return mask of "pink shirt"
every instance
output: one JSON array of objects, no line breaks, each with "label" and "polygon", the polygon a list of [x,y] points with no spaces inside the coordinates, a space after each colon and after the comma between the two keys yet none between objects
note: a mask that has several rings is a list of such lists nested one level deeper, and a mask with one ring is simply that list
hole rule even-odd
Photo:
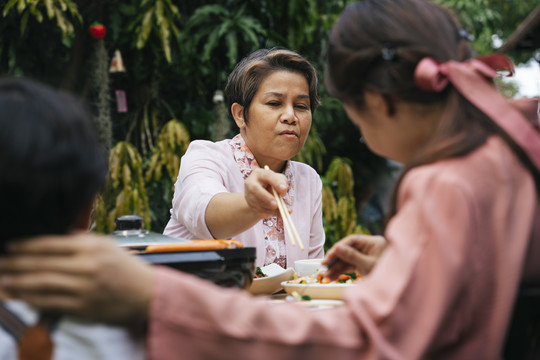
[{"label": "pink shirt", "polygon": [[[192,239],[209,239],[213,238],[205,222],[205,212],[210,199],[215,195],[222,192],[244,193],[244,179],[238,164],[234,158],[230,144],[231,140],[224,140],[216,143],[202,140],[192,141],[181,161],[181,165],[175,188],[171,218],[164,231],[165,235],[179,238]],[[324,254],[325,235],[322,221],[322,183],[316,171],[307,165],[299,162],[289,161],[289,165],[295,186],[291,217],[304,244],[304,251],[297,246],[293,246],[285,233],[285,242],[287,262],[287,267],[292,266],[295,260],[310,258],[322,258]],[[262,220],[249,229],[233,238],[239,240],[247,247],[256,247],[256,266],[263,266],[265,258],[265,234]]]},{"label": "pink shirt", "polygon": [[293,304],[272,304],[236,289],[222,289],[195,277],[164,268],[159,269],[150,311],[148,354],[150,359],[340,359],[496,359],[500,355],[517,287],[523,276],[522,268],[526,265],[529,281],[540,281],[540,270],[528,263],[539,264],[540,258],[526,257],[527,249],[540,244],[540,232],[531,233],[534,223],[537,229],[540,222],[537,195],[532,177],[500,139],[492,136],[485,145],[465,157],[442,161],[414,169],[407,174],[399,191],[398,212],[387,226],[388,247],[376,266],[363,282],[348,290],[344,297],[345,305],[331,310],[311,311]]}]

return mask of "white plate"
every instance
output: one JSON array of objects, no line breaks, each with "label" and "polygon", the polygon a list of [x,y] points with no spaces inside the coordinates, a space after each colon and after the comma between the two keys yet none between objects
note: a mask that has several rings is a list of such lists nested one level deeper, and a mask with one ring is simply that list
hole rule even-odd
[{"label": "white plate", "polygon": [[[331,308],[343,305],[344,303],[343,301],[339,300],[331,300],[317,299],[313,299],[315,300],[305,301],[294,301],[294,303],[307,307],[311,309],[324,309]],[[290,301],[286,300],[271,300],[270,303],[274,303],[278,304],[283,303],[287,303]]]},{"label": "white plate", "polygon": [[295,284],[285,281],[281,283],[281,284],[286,292],[291,295],[295,292],[302,296],[306,295],[311,297],[313,299],[320,299],[341,300],[343,296],[344,291],[348,288],[356,284],[344,284],[340,283],[324,284]]},{"label": "white plate", "polygon": [[294,268],[285,269],[280,266],[276,264],[271,264],[264,267],[260,267],[263,273],[267,274],[267,277],[253,279],[253,281],[248,291],[253,294],[271,294],[281,289],[282,288],[281,283],[287,281],[291,279],[294,273]]}]

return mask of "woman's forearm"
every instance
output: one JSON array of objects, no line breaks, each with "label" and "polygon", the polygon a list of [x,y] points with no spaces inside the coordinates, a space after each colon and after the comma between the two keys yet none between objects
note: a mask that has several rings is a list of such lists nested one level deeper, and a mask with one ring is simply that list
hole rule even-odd
[{"label": "woman's forearm", "polygon": [[205,221],[208,228],[215,239],[225,239],[230,238],[247,230],[256,224],[261,218],[257,215],[253,209],[249,207],[245,199],[244,194],[238,193],[219,193],[214,196],[208,204],[205,214]]}]

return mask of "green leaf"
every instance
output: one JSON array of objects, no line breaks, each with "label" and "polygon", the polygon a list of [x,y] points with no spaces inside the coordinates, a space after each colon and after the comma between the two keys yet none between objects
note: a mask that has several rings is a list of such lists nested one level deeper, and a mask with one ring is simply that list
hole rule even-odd
[{"label": "green leaf", "polygon": [[266,35],[266,30],[258,20],[252,17],[243,17],[238,21],[243,24],[244,24],[244,26],[251,28],[262,35]]},{"label": "green leaf", "polygon": [[66,1],[60,0],[57,1],[60,3],[61,10],[62,12],[66,12],[67,8],[67,6],[65,2]]},{"label": "green leaf", "polygon": [[160,30],[161,40],[163,51],[164,51],[167,62],[170,63],[171,61],[171,50],[169,41],[170,33],[168,25],[168,21],[164,18],[161,23]]},{"label": "green leaf", "polygon": [[3,17],[7,17],[6,16],[9,11],[18,1],[23,2],[20,0],[9,0],[7,4],[5,6],[3,10]]},{"label": "green leaf", "polygon": [[68,26],[62,14],[59,9],[55,8],[53,10],[55,13],[57,21],[57,25],[61,28],[63,36],[66,36],[68,32]]},{"label": "green leaf", "polygon": [[29,11],[25,11],[21,18],[20,28],[21,34],[24,34],[27,24],[29,15],[30,13]]},{"label": "green leaf", "polygon": [[178,29],[174,23],[169,22],[170,29],[171,29],[174,35],[174,37],[178,39],[180,35],[179,29]]},{"label": "green leaf", "polygon": [[83,20],[77,8],[77,5],[71,0],[67,0],[65,3],[71,15],[78,19],[81,24],[82,24]]},{"label": "green leaf", "polygon": [[150,8],[144,15],[141,25],[141,29],[138,37],[136,46],[138,49],[142,49],[144,47],[152,29],[152,23],[151,21],[153,13],[153,8]]},{"label": "green leaf", "polygon": [[180,18],[181,15],[178,9],[178,7],[173,4],[171,0],[167,0],[167,3],[168,7],[174,18]]},{"label": "green leaf", "polygon": [[17,8],[19,14],[21,14],[25,9],[26,8],[26,4],[24,0],[19,0]]},{"label": "green leaf", "polygon": [[43,19],[43,15],[42,14],[39,10],[34,7],[33,6],[30,10],[30,12],[35,18],[38,23],[42,23]]},{"label": "green leaf", "polygon": [[[47,14],[48,18],[51,19],[54,17],[55,13],[53,5],[53,0],[44,0],[45,6],[46,6]],[[58,17],[58,14],[57,15]]]},{"label": "green leaf", "polygon": [[143,8],[147,5],[151,3],[149,2],[152,0],[143,0],[140,4],[139,8]]},{"label": "green leaf", "polygon": [[154,12],[156,20],[156,24],[159,26],[162,25],[162,24],[164,20],[164,12],[163,3],[161,0],[157,0],[155,4],[155,8]]},{"label": "green leaf", "polygon": [[242,34],[250,40],[252,45],[255,47],[259,47],[259,41],[257,37],[256,33],[253,32],[252,29],[246,26],[241,22],[239,22],[238,25],[241,30],[242,30]]},{"label": "green leaf", "polygon": [[207,5],[199,8],[195,10],[195,11],[190,19],[201,19],[206,20],[209,16],[214,15],[225,15],[225,16],[229,14],[229,10],[227,10],[224,6],[215,4],[217,5]]},{"label": "green leaf", "polygon": [[212,51],[216,46],[216,44],[219,38],[219,32],[215,30],[210,34],[210,35],[207,40],[207,43],[205,44],[201,58],[202,61],[208,61],[210,57],[210,55]]},{"label": "green leaf", "polygon": [[227,47],[227,56],[229,60],[229,64],[232,68],[235,65],[238,59],[238,39],[235,32],[230,32],[226,35],[225,39]]}]

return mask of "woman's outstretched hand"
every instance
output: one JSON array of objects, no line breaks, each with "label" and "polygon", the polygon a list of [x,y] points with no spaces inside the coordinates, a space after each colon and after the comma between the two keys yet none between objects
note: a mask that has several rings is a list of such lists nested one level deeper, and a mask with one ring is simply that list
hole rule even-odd
[{"label": "woman's outstretched hand", "polygon": [[331,281],[336,279],[341,274],[351,271],[357,271],[362,275],[369,273],[383,252],[386,246],[386,241],[384,237],[380,236],[354,234],[346,237],[335,244],[328,252],[322,263],[329,267],[324,277]]},{"label": "woman's outstretched hand", "polygon": [[283,196],[286,194],[288,187],[285,175],[261,168],[262,169],[256,169],[245,179],[244,194],[245,200],[250,208],[262,218],[266,218],[270,216],[274,216],[279,215],[278,206],[273,195],[272,188],[274,188],[279,196]]},{"label": "woman's outstretched hand", "polygon": [[38,308],[65,313],[107,322],[122,323],[146,320],[148,315],[155,274],[154,268],[116,245],[112,238],[86,233],[63,236],[47,236],[14,242],[9,248],[9,253],[0,259],[0,286],[8,296],[21,299]]},{"label": "woman's outstretched hand", "polygon": [[244,193],[233,193],[225,192],[219,193],[212,197],[206,209],[205,216],[206,225],[215,239],[224,239],[231,238],[249,229],[262,219],[279,214],[277,204],[272,193],[273,186],[280,195],[285,195],[287,188],[287,181],[284,175],[268,170],[257,168],[247,177],[244,183]]}]

